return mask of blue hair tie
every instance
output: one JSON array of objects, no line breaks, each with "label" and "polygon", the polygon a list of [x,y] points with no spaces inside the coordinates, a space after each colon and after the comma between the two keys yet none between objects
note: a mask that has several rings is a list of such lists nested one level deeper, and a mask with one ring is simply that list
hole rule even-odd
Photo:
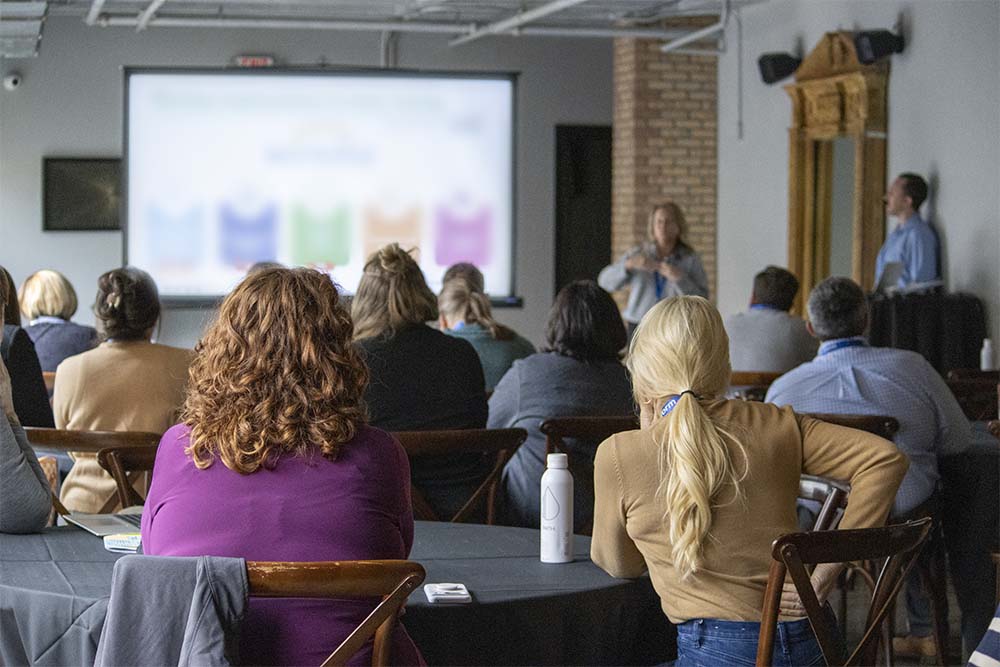
[{"label": "blue hair tie", "polygon": [[677,405],[684,394],[691,394],[696,400],[702,398],[692,390],[688,389],[683,391],[676,395],[669,397],[661,409],[661,417],[667,416]]}]

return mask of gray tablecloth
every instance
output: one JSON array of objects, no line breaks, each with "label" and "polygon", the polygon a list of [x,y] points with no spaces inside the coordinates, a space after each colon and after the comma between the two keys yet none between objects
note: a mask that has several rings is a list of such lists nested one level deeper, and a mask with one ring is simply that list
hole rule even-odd
[{"label": "gray tablecloth", "polygon": [[[673,657],[674,634],[647,579],[628,581],[612,579],[589,561],[589,538],[577,537],[575,548],[576,561],[562,565],[542,565],[538,559],[538,532],[525,529],[419,522],[411,558],[425,565],[428,582],[465,582],[475,600],[469,605],[453,606],[429,605],[421,589],[411,596],[403,622],[430,664],[653,664]],[[106,612],[113,562],[120,556],[104,551],[101,540],[74,528],[56,528],[35,536],[0,535],[0,664],[91,665]]]}]

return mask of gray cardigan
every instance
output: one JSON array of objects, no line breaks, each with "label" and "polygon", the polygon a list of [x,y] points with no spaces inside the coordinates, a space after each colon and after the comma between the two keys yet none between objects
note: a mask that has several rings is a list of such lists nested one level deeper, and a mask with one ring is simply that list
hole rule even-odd
[{"label": "gray cardigan", "polygon": [[[647,242],[628,251],[616,262],[604,268],[599,274],[598,283],[605,290],[613,292],[629,286],[630,292],[627,306],[623,313],[623,318],[627,323],[637,324],[651,307],[657,303],[655,276],[652,272],[626,269],[625,264],[628,259],[640,254],[655,258],[656,254],[655,242]],[[682,270],[686,274],[679,282],[667,281],[661,298],[683,295],[709,296],[708,280],[697,252],[683,246],[677,246],[666,261]]]},{"label": "gray cardigan", "polygon": [[9,422],[6,417],[0,417],[0,533],[24,533],[37,532],[45,528],[51,508],[51,491],[47,480],[27,439],[24,431],[19,424]]}]

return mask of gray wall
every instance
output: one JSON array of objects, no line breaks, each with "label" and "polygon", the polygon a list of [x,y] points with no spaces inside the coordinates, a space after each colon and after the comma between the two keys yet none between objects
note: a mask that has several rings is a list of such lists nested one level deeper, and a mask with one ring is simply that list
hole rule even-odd
[{"label": "gray wall", "polygon": [[787,211],[789,98],[780,85],[766,86],[761,82],[755,61],[762,52],[793,50],[799,39],[808,53],[826,31],[891,28],[901,11],[905,16],[908,41],[904,53],[892,57],[889,96],[888,169],[890,179],[902,171],[915,171],[931,178],[932,194],[922,213],[934,223],[943,241],[943,274],[950,290],[973,292],[986,303],[993,338],[1000,338],[1000,110],[1000,3],[995,0],[923,0],[904,2],[870,2],[859,0],[792,1],[775,0],[741,9],[743,31],[743,140],[738,139],[737,42],[735,23],[726,31],[730,48],[719,64],[719,305],[724,315],[746,307],[753,274],[769,263],[787,263]]},{"label": "gray wall", "polygon": [[[99,273],[122,262],[121,234],[111,232],[41,232],[41,161],[43,156],[119,156],[122,149],[122,66],[220,66],[239,53],[267,53],[288,64],[379,65],[379,34],[314,31],[154,29],[138,34],[133,29],[86,27],[80,18],[52,17],[46,23],[39,58],[1,62],[2,71],[17,70],[25,76],[24,85],[14,93],[0,90],[0,260],[19,283],[34,270],[49,267],[64,271],[79,291],[82,305],[75,320],[92,323],[89,307]],[[517,217],[515,274],[518,292],[525,300],[523,309],[503,309],[497,316],[537,343],[541,341],[554,283],[554,141],[556,124],[612,124],[612,44],[605,40],[537,39],[498,38],[449,49],[446,36],[403,34],[398,41],[398,64],[402,67],[453,70],[519,71],[517,142]],[[164,314],[159,341],[191,347],[212,312],[204,310],[170,310]]]}]

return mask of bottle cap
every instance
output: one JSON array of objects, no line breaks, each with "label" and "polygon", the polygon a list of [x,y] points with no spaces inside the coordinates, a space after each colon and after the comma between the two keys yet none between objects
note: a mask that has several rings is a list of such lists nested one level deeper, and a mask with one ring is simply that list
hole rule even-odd
[{"label": "bottle cap", "polygon": [[547,467],[551,469],[568,469],[568,455],[564,453],[553,453],[547,455]]}]

